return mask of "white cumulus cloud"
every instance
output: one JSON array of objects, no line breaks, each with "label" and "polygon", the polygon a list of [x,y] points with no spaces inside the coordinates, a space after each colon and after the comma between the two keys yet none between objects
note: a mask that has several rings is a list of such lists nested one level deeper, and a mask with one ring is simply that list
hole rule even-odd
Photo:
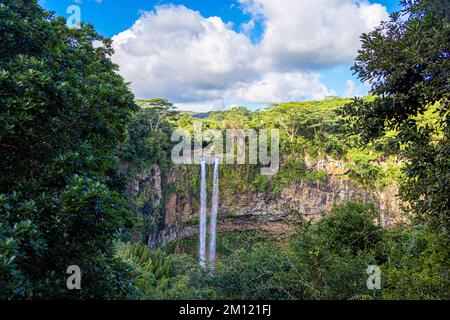
[{"label": "white cumulus cloud", "polygon": [[255,76],[255,71],[251,65],[252,57],[255,53],[255,49],[245,35],[232,31],[227,24],[217,17],[204,18],[198,12],[190,10],[182,6],[161,6],[156,8],[155,12],[147,12],[129,29],[113,37],[115,52],[113,59],[120,67],[121,72],[127,80],[132,82],[132,87],[137,97],[153,97],[157,96],[168,97],[176,102],[185,103],[198,101],[213,100],[221,97],[223,92],[235,82],[250,79]]},{"label": "white cumulus cloud", "polygon": [[312,99],[320,99],[326,96],[335,95],[334,91],[327,88],[322,82],[318,73],[300,72],[270,72],[265,74],[260,78],[250,82],[237,84],[227,95],[231,95],[228,100],[232,100],[233,97],[242,101],[258,104],[259,103],[266,103]]},{"label": "white cumulus cloud", "polygon": [[365,84],[357,84],[353,81],[351,80],[347,80],[345,89],[344,93],[344,97],[354,98],[355,97],[360,97],[365,95],[369,92],[368,91],[369,86]]},{"label": "white cumulus cloud", "polygon": [[[280,102],[288,100],[319,99],[335,93],[322,83],[320,73],[314,68],[352,60],[359,45],[359,34],[373,27],[385,16],[386,9],[380,5],[363,2],[356,4],[349,0],[239,0],[252,17],[249,22],[241,25],[241,32],[237,32],[219,17],[204,17],[199,13],[183,6],[167,5],[155,7],[154,11],[146,12],[128,29],[113,37],[115,53],[112,60],[120,66],[120,71],[138,98],[166,97],[182,108],[197,111],[204,111],[239,104]],[[254,28],[254,21],[264,21],[264,33],[260,42],[253,45],[247,34]]]},{"label": "white cumulus cloud", "polygon": [[265,31],[262,40],[259,45],[264,64],[268,64],[272,67],[290,69],[294,68],[323,67],[350,61],[355,57],[360,46],[359,37],[361,33],[369,31],[375,27],[383,20],[387,20],[388,14],[385,7],[378,4],[372,4],[367,1],[341,0],[239,0],[247,12],[253,15],[254,19],[263,20]]}]

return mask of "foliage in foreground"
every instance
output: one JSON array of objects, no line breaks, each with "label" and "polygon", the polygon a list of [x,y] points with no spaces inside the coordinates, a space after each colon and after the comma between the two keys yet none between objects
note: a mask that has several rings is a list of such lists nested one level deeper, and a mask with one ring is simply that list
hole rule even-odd
[{"label": "foliage in foreground", "polygon": [[397,133],[389,139],[402,153],[406,163],[400,190],[401,199],[411,204],[417,218],[435,228],[448,228],[450,220],[450,112],[449,104],[450,36],[450,2],[443,0],[401,0],[402,10],[391,15],[391,19],[370,33],[361,35],[362,46],[353,69],[361,80],[372,84],[371,92],[376,98],[370,101],[359,99],[343,108],[342,112],[353,132],[361,136],[365,143],[384,137],[393,130]]},{"label": "foliage in foreground", "polygon": [[[113,152],[117,143],[125,138],[125,128],[132,111],[136,109],[133,96],[110,59],[112,52],[111,42],[98,35],[90,25],[75,29],[68,29],[63,18],[57,18],[41,8],[35,0],[7,0],[0,3],[0,164],[2,171],[0,178],[0,299],[86,299],[105,298],[110,299],[126,297],[133,289],[128,266],[113,256],[113,240],[117,230],[126,226],[129,214],[126,203],[109,178],[116,161]],[[69,291],[66,286],[67,268],[71,265],[78,265],[82,272],[82,289]],[[100,47],[94,48],[93,41],[103,42]]]},{"label": "foliage in foreground", "polygon": [[[192,256],[169,254],[164,258],[171,261],[170,270],[163,279],[155,281],[155,277],[144,272],[139,273],[148,279],[138,286],[141,291],[140,298],[151,299],[203,299],[207,298],[224,299],[448,299],[450,292],[448,243],[444,234],[436,234],[425,226],[403,226],[393,229],[382,229],[377,221],[379,217],[371,204],[348,203],[334,208],[332,212],[317,223],[304,222],[297,226],[295,236],[286,241],[262,241],[249,248],[241,249],[222,257],[213,273],[200,269]],[[367,269],[370,264],[380,266],[382,273],[381,291],[368,290],[367,285]],[[142,268],[145,262],[136,268]]]}]

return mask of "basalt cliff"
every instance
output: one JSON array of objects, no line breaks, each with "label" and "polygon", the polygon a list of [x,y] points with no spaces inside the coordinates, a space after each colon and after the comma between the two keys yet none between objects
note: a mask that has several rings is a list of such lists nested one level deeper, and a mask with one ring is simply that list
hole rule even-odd
[{"label": "basalt cliff", "polygon": [[[357,183],[348,177],[349,167],[346,162],[328,157],[312,160],[307,154],[303,160],[309,172],[324,172],[323,178],[315,181],[305,180],[291,182],[284,185],[275,192],[246,189],[231,193],[225,186],[220,192],[218,232],[256,230],[282,235],[289,232],[289,225],[301,218],[310,220],[318,219],[331,210],[334,205],[350,201],[371,202],[381,213],[381,225],[388,225],[401,219],[401,203],[397,197],[398,187],[392,184],[379,188],[368,188]],[[199,196],[197,187],[198,166],[173,167],[165,173],[155,164],[138,172],[128,181],[127,192],[130,203],[134,204],[134,213],[154,217],[155,224],[141,236],[141,242],[147,242],[150,247],[157,247],[169,241],[197,235],[198,229],[198,208]],[[221,185],[228,180],[221,170]]]}]

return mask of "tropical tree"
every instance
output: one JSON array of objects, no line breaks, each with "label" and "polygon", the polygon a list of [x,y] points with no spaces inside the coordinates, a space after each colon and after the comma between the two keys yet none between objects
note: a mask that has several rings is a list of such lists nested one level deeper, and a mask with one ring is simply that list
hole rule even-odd
[{"label": "tropical tree", "polygon": [[448,229],[450,209],[450,112],[449,108],[450,32],[450,2],[443,0],[403,0],[401,11],[392,14],[389,20],[370,33],[361,35],[362,46],[353,69],[361,80],[372,84],[371,92],[376,98],[372,100],[356,99],[353,103],[346,105],[342,111],[353,131],[361,136],[363,143],[373,141],[390,133],[391,139],[402,153],[406,163],[400,193],[402,199],[411,203],[417,218],[430,224],[437,228],[443,226]]},{"label": "tropical tree", "polygon": [[[118,191],[110,186],[109,172],[116,162],[113,151],[126,134],[126,126],[132,111],[136,109],[133,96],[110,59],[112,52],[111,41],[98,35],[89,24],[77,29],[68,29],[64,18],[55,18],[53,14],[42,9],[35,0],[3,0],[0,4],[0,162],[2,169],[0,181],[0,298],[124,298],[132,288],[127,276],[127,266],[113,257],[112,244],[116,231],[126,223],[129,212]],[[82,275],[81,290],[69,291],[66,286],[66,271],[69,265],[79,265]],[[94,41],[102,45],[94,47]]]}]

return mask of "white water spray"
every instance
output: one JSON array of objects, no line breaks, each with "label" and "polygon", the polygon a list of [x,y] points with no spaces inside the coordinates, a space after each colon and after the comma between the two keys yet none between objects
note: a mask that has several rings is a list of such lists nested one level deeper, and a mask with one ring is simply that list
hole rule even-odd
[{"label": "white water spray", "polygon": [[203,155],[201,158],[201,174],[200,197],[200,230],[199,237],[200,241],[199,254],[199,262],[201,267],[206,267],[206,205],[207,199],[206,176],[206,161]]},{"label": "white water spray", "polygon": [[219,192],[219,159],[220,158],[216,157],[214,162],[213,181],[212,195],[211,214],[210,226],[209,259],[209,268],[214,269],[215,260],[216,256],[216,229],[218,208]]}]

